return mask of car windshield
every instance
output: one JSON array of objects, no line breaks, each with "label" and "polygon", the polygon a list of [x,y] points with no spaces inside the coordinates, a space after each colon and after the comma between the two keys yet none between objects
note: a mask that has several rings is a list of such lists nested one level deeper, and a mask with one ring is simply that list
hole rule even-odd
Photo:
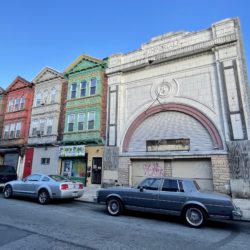
[{"label": "car windshield", "polygon": [[61,181],[69,182],[70,180],[59,175],[49,175],[49,177],[58,182],[63,182]]},{"label": "car windshield", "polygon": [[200,190],[201,189],[197,182],[195,180],[193,181],[195,186],[197,190]]}]

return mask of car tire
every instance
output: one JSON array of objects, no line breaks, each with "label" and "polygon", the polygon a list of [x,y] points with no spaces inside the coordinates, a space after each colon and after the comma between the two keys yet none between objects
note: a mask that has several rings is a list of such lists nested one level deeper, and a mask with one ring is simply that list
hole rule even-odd
[{"label": "car tire", "polygon": [[203,209],[197,206],[192,206],[185,209],[184,216],[186,223],[191,227],[198,228],[202,227],[205,223],[206,219],[206,217],[205,213]]},{"label": "car tire", "polygon": [[12,187],[9,185],[5,187],[4,190],[4,198],[7,199],[11,198],[12,196]]},{"label": "car tire", "polygon": [[49,203],[50,198],[49,194],[47,190],[41,190],[40,192],[39,190],[38,198],[38,202],[43,205],[45,205]]},{"label": "car tire", "polygon": [[109,214],[113,216],[117,216],[121,214],[122,214],[122,213],[124,209],[123,210],[123,205],[120,199],[115,197],[113,198],[109,198],[107,202],[107,210]]}]

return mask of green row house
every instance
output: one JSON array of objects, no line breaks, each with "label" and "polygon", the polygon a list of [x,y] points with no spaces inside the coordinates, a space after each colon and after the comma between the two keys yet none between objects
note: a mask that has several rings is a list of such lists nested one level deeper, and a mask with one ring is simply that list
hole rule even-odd
[{"label": "green row house", "polygon": [[64,127],[63,136],[59,150],[59,154],[61,167],[61,174],[82,182],[86,185],[100,185],[102,178],[102,166],[104,150],[106,130],[107,84],[107,80],[105,74],[105,69],[107,64],[107,60],[101,60],[86,55],[82,55],[65,70],[64,75],[68,82],[67,96],[65,101],[64,120]]}]

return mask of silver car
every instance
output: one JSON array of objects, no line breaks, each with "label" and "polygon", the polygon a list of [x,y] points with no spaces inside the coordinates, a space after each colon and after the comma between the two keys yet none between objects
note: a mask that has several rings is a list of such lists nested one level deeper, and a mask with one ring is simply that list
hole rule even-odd
[{"label": "silver car", "polygon": [[21,180],[11,181],[6,183],[4,187],[4,198],[8,199],[14,196],[19,196],[37,198],[40,204],[45,204],[49,203],[50,199],[72,199],[81,197],[83,194],[83,183],[74,182],[68,179],[58,175],[33,174]]},{"label": "silver car", "polygon": [[178,178],[156,177],[150,177],[142,181],[138,186],[130,188],[128,187],[117,187],[101,189],[97,193],[97,202],[102,203],[106,203],[108,214],[115,216],[121,214],[124,209],[159,213],[182,216],[188,225],[192,227],[201,227],[205,222],[207,218],[228,219],[240,219],[242,214],[240,210],[233,204],[232,199],[228,195],[205,191],[201,190],[195,180]]}]

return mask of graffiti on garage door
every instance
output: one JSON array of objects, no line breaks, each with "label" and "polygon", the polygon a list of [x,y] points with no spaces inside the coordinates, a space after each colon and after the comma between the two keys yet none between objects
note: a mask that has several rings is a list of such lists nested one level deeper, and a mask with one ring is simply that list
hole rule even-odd
[{"label": "graffiti on garage door", "polygon": [[157,163],[159,162],[152,162],[148,163],[145,163],[143,167],[145,176],[164,176],[164,168]]}]

